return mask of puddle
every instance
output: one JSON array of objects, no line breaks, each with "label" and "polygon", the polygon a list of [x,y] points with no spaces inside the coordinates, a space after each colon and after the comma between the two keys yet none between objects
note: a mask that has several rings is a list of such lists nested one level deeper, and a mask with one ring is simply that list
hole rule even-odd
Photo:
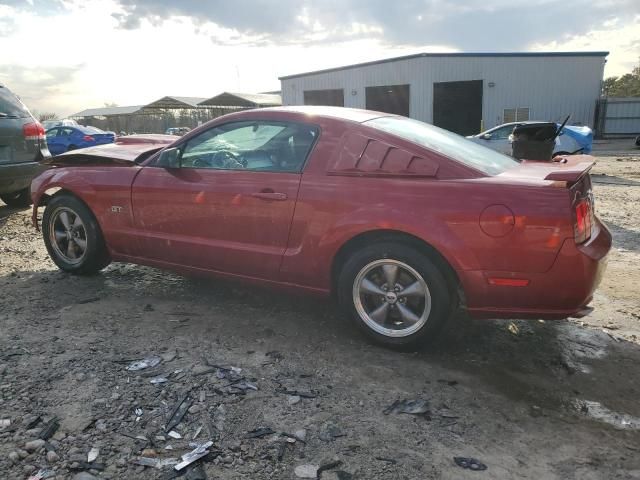
[{"label": "puddle", "polygon": [[606,347],[610,340],[608,336],[600,332],[586,328],[577,327],[575,324],[567,323],[557,326],[557,338],[559,343],[562,348],[561,354],[566,364],[578,371],[586,374],[591,373],[591,369],[587,364],[583,363],[586,360],[606,358],[607,352]]},{"label": "puddle", "polygon": [[581,413],[594,420],[611,425],[612,426],[617,429],[624,430],[640,430],[640,418],[625,414],[615,412],[607,408],[598,402],[583,400],[576,400],[574,403],[574,407]]}]

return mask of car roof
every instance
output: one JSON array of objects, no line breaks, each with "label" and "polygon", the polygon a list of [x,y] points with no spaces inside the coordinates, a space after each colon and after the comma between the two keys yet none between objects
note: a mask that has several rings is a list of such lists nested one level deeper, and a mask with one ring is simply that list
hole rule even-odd
[{"label": "car roof", "polygon": [[261,111],[286,112],[306,115],[314,117],[329,118],[338,119],[360,123],[385,116],[393,116],[386,113],[367,110],[341,107],[325,106],[306,106],[290,106],[262,108]]}]

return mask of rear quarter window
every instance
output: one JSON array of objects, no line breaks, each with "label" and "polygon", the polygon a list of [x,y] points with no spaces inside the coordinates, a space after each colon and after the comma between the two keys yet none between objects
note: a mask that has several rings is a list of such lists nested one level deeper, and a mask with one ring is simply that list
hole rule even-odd
[{"label": "rear quarter window", "polygon": [[13,117],[27,117],[30,115],[25,105],[10,91],[5,87],[0,86],[0,119],[4,116]]},{"label": "rear quarter window", "polygon": [[423,122],[402,117],[382,117],[364,122],[363,124],[405,139],[434,151],[490,176],[497,175],[518,165],[517,161],[512,158],[466,139],[459,135]]}]

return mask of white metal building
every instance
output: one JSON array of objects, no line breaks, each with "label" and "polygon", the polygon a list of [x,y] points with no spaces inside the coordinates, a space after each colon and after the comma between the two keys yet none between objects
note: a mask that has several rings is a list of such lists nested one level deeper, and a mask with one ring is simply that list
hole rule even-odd
[{"label": "white metal building", "polygon": [[570,114],[570,124],[593,126],[595,105],[600,95],[604,67],[608,52],[559,52],[549,53],[528,52],[520,53],[426,53],[280,77],[283,105],[329,105],[371,109],[409,116],[466,135],[510,121],[531,120],[560,121]]}]

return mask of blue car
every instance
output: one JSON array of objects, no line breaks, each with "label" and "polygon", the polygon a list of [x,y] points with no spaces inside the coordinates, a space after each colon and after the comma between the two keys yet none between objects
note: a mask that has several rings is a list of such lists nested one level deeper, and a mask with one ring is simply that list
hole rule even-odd
[{"label": "blue car", "polygon": [[77,126],[60,126],[52,128],[46,131],[46,137],[49,150],[52,155],[57,155],[72,150],[98,145],[113,143],[116,135],[112,132],[106,132],[94,127],[87,127],[79,125]]}]

